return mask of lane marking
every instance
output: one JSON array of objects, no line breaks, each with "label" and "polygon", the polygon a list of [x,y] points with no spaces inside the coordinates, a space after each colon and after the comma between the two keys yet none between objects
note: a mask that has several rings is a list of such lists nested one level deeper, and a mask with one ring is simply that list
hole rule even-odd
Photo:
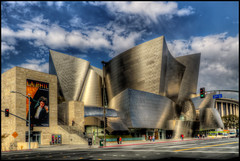
[{"label": "lane marking", "polygon": [[209,147],[218,146],[230,144],[235,144],[239,142],[233,142],[231,143],[218,144],[206,146],[198,147],[190,148],[186,149],[174,150],[174,152],[182,151],[196,149]]},{"label": "lane marking", "polygon": [[[239,152],[232,152],[218,151],[194,151],[188,150],[190,151],[180,151],[183,152],[191,153],[189,152],[194,153],[213,153],[216,154],[214,153],[227,154],[239,154]],[[177,151],[177,153],[178,153],[178,152]]]}]

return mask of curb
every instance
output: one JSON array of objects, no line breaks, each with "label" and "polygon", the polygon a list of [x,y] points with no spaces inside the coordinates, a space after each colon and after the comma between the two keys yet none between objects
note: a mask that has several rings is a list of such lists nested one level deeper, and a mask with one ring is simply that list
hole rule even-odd
[{"label": "curb", "polygon": [[124,144],[121,145],[114,145],[99,147],[100,148],[106,148],[111,147],[126,146],[138,145],[151,144],[157,144],[162,143],[177,142],[189,141],[198,140],[203,140],[216,139],[220,139],[218,138],[207,138],[205,139],[198,139],[184,140],[177,140],[167,141],[155,142],[141,143],[127,144],[122,145]]}]

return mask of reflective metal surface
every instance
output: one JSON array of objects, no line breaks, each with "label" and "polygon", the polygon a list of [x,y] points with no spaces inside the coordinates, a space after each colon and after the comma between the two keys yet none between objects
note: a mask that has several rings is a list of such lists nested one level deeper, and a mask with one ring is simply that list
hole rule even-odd
[{"label": "reflective metal surface", "polygon": [[58,80],[60,88],[61,89],[63,94],[66,101],[71,101],[71,100],[84,102],[84,105],[95,106],[102,106],[102,94],[101,90],[102,86],[102,80],[101,76],[102,70],[92,66],[91,67],[89,62],[85,60],[64,54],[51,50],[50,49],[49,68],[49,73],[57,75]]},{"label": "reflective metal surface", "polygon": [[[103,117],[103,107],[97,107],[89,106],[85,106],[84,109],[84,117],[96,116],[100,116]],[[106,117],[118,117],[117,112],[115,110],[111,109],[106,109]]]},{"label": "reflective metal surface", "polygon": [[215,105],[215,99],[213,99],[213,95],[217,94],[216,93],[216,92],[208,94],[207,94],[205,98],[202,102],[199,107],[200,111],[199,120],[200,118],[200,128],[203,129],[208,129],[223,128],[224,126],[219,113],[214,107]]},{"label": "reflective metal surface", "polygon": [[[141,44],[122,53],[105,63],[105,78],[108,101],[108,107],[106,115],[108,116],[109,130],[125,130],[129,128],[148,128],[174,130],[174,137],[178,137],[182,133],[186,136],[191,136],[194,122],[199,118],[201,128],[217,128],[222,127],[221,119],[217,111],[213,108],[214,102],[211,94],[206,95],[206,98],[196,102],[191,98],[191,94],[196,94],[201,54],[200,53],[174,58],[169,51],[164,36],[162,36]],[[56,74],[59,80],[59,84],[66,101],[75,100],[84,102],[85,117],[102,117],[103,112],[102,105],[102,84],[103,70],[90,66],[89,62],[81,59],[50,50],[49,67],[50,74]],[[196,109],[200,109],[200,115],[196,115]]]},{"label": "reflective metal surface", "polygon": [[163,62],[165,62],[167,58],[162,55],[163,44],[164,36],[157,38],[139,45],[126,51],[115,57],[106,64],[106,85],[108,96],[108,100],[111,100],[115,96],[127,88],[135,89],[137,90],[144,91],[156,94],[164,93],[164,85],[160,85],[165,83],[164,74],[160,74],[165,72],[164,66]]},{"label": "reflective metal surface", "polygon": [[177,56],[176,60],[183,64],[186,68],[183,76],[181,84],[178,98],[177,103],[180,104],[188,99],[190,99],[190,95],[194,93],[196,93],[197,89],[198,77],[199,73],[200,59],[201,55],[199,52],[198,54],[194,54],[178,57]]},{"label": "reflective metal surface", "polygon": [[80,101],[84,102],[84,105],[91,106],[102,106],[102,93],[101,89],[102,85],[102,79],[94,70],[90,68],[88,71],[88,74],[86,79],[84,85],[81,95],[79,99]]},{"label": "reflective metal surface", "polygon": [[[80,93],[84,84],[84,81],[87,75],[87,74],[90,64],[88,61],[64,54],[50,50],[50,57],[51,57],[49,61],[52,61],[52,63],[55,68],[55,69],[58,79],[60,85],[64,96],[66,100],[70,101],[71,100],[77,101],[80,95]],[[53,70],[49,70],[50,72]],[[51,73],[49,74],[53,74],[55,73]]]},{"label": "reflective metal surface", "polygon": [[169,116],[172,111],[174,103],[174,102],[169,99],[168,98],[163,96],[150,93],[131,89],[127,88],[129,89],[127,89],[120,93],[111,100],[109,104],[109,108],[114,108],[118,113],[118,114],[124,123],[125,124],[126,124],[128,128],[163,128],[170,116]]},{"label": "reflective metal surface", "polygon": [[[164,40],[164,47],[165,51],[163,53],[166,58],[167,56],[167,61],[166,65],[161,68],[164,68],[166,70],[166,74],[165,76],[163,72],[163,78],[164,76],[166,81],[165,85],[166,97],[170,98],[171,99],[175,102],[177,102],[177,99],[179,95],[180,86],[181,86],[184,73],[185,73],[185,69],[186,67],[182,64],[177,61],[169,52],[166,44]],[[163,83],[162,85],[164,85]]]}]

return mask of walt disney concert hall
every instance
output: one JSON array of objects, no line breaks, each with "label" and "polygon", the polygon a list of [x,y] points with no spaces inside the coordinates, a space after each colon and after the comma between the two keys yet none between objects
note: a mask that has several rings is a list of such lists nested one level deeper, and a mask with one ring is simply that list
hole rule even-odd
[{"label": "walt disney concert hall", "polygon": [[[179,137],[181,133],[188,137],[192,136],[194,131],[200,129],[211,129],[222,128],[223,124],[220,115],[214,107],[215,103],[212,97],[214,93],[206,95],[206,99],[201,99],[196,102],[196,96],[201,53],[177,57],[173,57],[168,49],[164,36],[148,41],[130,49],[118,55],[108,62],[102,62],[103,68],[101,69],[91,66],[88,61],[61,53],[50,50],[49,63],[49,74],[57,75],[58,85],[58,119],[63,125],[68,124],[69,120],[70,111],[66,111],[69,101],[81,102],[83,107],[81,109],[84,114],[84,121],[77,119],[78,115],[73,116],[77,125],[83,125],[82,130],[91,133],[88,128],[95,126],[100,127],[100,124],[103,120],[103,108],[106,107],[107,129],[109,133],[129,131],[138,135],[147,134],[145,135],[157,134],[156,138],[163,137],[169,134],[175,137]],[[198,112],[195,111],[198,107]]]}]

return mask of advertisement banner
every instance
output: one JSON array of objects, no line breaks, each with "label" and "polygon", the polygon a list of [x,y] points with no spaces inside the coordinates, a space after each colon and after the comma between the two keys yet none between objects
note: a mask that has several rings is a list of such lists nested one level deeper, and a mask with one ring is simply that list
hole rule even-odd
[{"label": "advertisement banner", "polygon": [[[26,95],[30,94],[31,99],[32,98],[30,102],[30,116],[31,120],[30,120],[34,127],[42,126],[43,127],[49,127],[49,83],[43,82],[38,81],[34,80],[27,79],[26,86]],[[29,101],[27,97],[26,99],[26,119],[28,120],[29,105]],[[28,127],[28,122],[27,125]]]}]

